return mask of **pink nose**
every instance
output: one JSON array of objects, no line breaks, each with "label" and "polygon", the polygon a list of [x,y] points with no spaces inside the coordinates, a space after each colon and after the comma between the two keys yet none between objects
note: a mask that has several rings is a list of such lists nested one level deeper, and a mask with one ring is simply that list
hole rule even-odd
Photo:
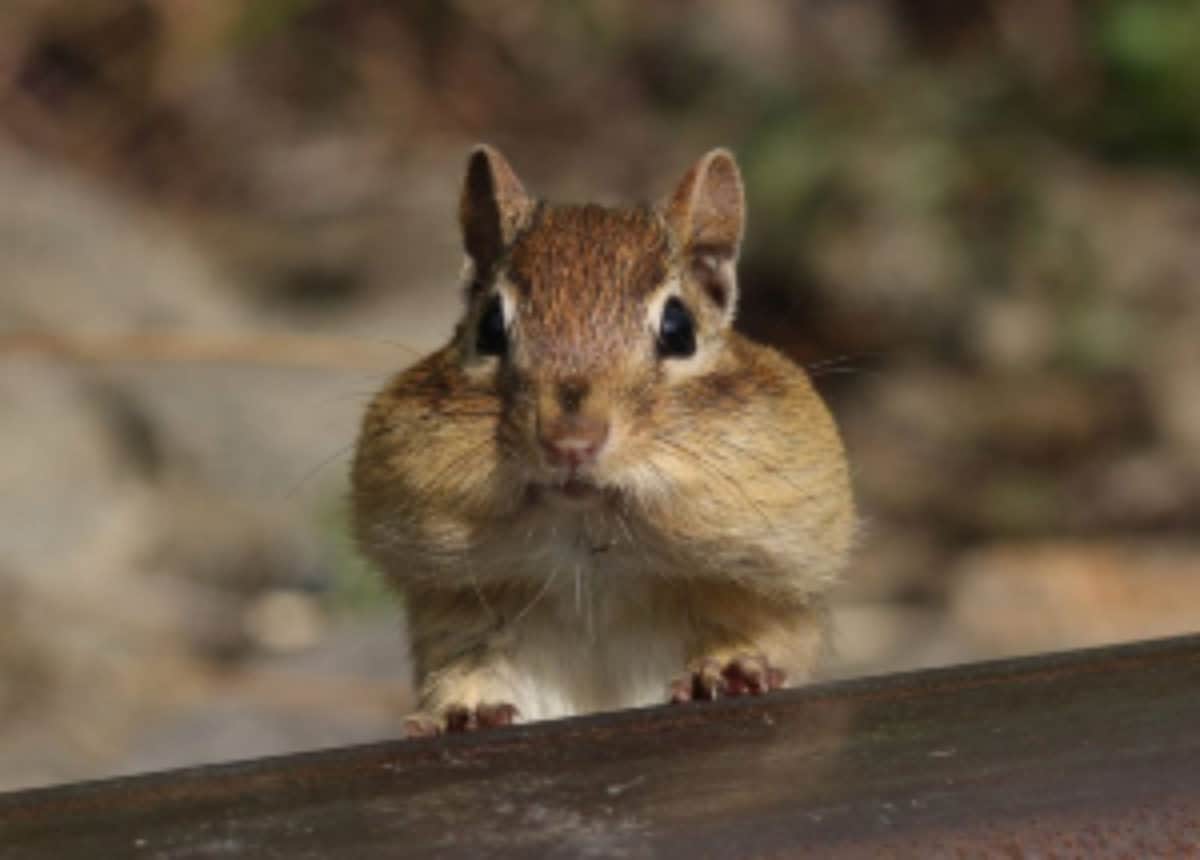
[{"label": "pink nose", "polygon": [[594,462],[607,439],[609,431],[608,422],[598,419],[590,419],[571,416],[561,420],[541,434],[541,444],[548,460],[552,465],[576,467]]}]

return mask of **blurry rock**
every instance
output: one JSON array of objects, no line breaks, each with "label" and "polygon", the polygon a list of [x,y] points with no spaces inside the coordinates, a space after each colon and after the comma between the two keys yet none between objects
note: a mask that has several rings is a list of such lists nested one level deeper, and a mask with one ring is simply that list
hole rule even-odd
[{"label": "blurry rock", "polygon": [[832,638],[830,652],[822,673],[830,677],[845,677],[868,674],[877,674],[958,662],[962,659],[962,649],[947,640],[947,632],[943,614],[935,608],[878,602],[834,604],[831,615]]},{"label": "blurry rock", "polygon": [[1029,545],[1002,545],[968,554],[956,568],[956,585],[951,606],[950,622],[960,628],[978,656],[1012,655],[1200,631],[1200,544],[1048,542]]},{"label": "blurry rock", "polygon": [[403,183],[390,169],[380,142],[362,135],[300,135],[281,117],[262,117],[254,104],[225,104],[225,121],[244,129],[249,123],[257,133],[248,136],[243,155],[248,178],[245,201],[239,207],[212,207],[192,220],[192,227],[224,264],[238,275],[238,287],[247,297],[272,309],[303,313],[308,320],[328,321],[334,313],[352,308],[365,291],[386,285],[373,269],[373,262],[395,242],[397,230],[405,227],[393,206],[398,203],[392,190]]},{"label": "blurry rock", "polygon": [[923,366],[887,367],[864,389],[863,396],[847,406],[840,416],[858,491],[866,504],[865,516],[912,515],[945,507],[949,499],[957,503],[961,484],[959,476],[972,453],[971,440],[976,416],[969,379],[948,369]]},{"label": "blurry rock", "polygon": [[236,670],[211,674],[137,739],[117,769],[126,772],[218,762],[399,737],[405,715],[414,707],[409,666],[403,656],[403,630],[391,617],[330,628],[316,646],[296,653],[262,655],[248,661]]},{"label": "blurry rock", "polygon": [[1095,95],[1099,88],[1096,78],[1095,59],[1089,56],[1087,40],[1089,25],[1084,19],[1084,6],[1072,0],[1004,0],[987,4],[997,34],[1005,48],[1020,61],[1013,63],[1015,70],[1033,84],[1042,95],[1043,103],[1060,102],[1052,108],[1065,112],[1079,108],[1082,101]]},{"label": "blurry rock", "polygon": [[[5,489],[0,495],[0,555],[11,574],[60,583],[76,573],[66,560],[100,560],[99,546],[112,547],[121,543],[120,534],[138,540],[139,527],[153,518],[144,483],[129,470],[126,460],[95,400],[96,385],[69,369],[19,359],[6,361],[0,369],[0,481]],[[136,555],[136,547],[126,550],[128,559]]]},{"label": "blurry rock", "polygon": [[935,530],[918,528],[915,524],[904,527],[885,521],[875,522],[868,517],[860,524],[858,537],[849,568],[832,597],[837,603],[849,603],[912,599],[917,596],[930,601],[941,596],[945,585],[947,549],[939,540]]},{"label": "blurry rock", "polygon": [[[8,353],[0,364],[0,595],[0,785],[13,787],[109,772],[145,722],[183,696],[208,664],[244,655],[251,643],[242,624],[243,608],[262,590],[284,583],[311,585],[324,574],[312,527],[302,528],[313,494],[288,497],[305,476],[351,441],[360,404],[343,396],[340,411],[320,402],[346,393],[344,378],[319,392],[310,375],[292,374],[290,389],[265,371],[258,386],[241,387],[230,369],[131,361],[121,366],[93,367]],[[0,146],[0,175],[7,192],[0,200],[1,319],[5,328],[124,332],[143,328],[239,331],[243,318],[223,280],[171,228],[124,202]],[[326,423],[340,414],[341,431]],[[344,480],[335,467],[331,482]]]},{"label": "blurry rock", "polygon": [[[186,629],[203,614],[203,607],[172,594],[142,564],[160,522],[151,487],[129,463],[85,379],[64,368],[10,360],[0,371],[0,474],[6,492],[0,495],[0,594],[0,769],[0,781],[5,787],[88,774],[119,754],[138,720],[188,683]],[[40,773],[26,758],[34,748],[43,751]]]},{"label": "blurry rock", "polygon": [[325,634],[314,648],[287,654],[265,654],[254,662],[297,674],[332,678],[342,676],[372,680],[398,699],[403,708],[411,708],[413,672],[408,656],[408,638],[404,613],[395,613],[388,607],[370,614],[340,619],[334,613]]},{"label": "blurry rock", "polygon": [[249,604],[244,613],[244,626],[249,636],[261,650],[273,653],[286,653],[304,650],[312,647],[319,642],[325,633],[327,621],[317,601],[310,595],[295,591],[279,589],[264,593]]},{"label": "blurry rock", "polygon": [[1010,468],[977,469],[971,477],[972,489],[960,499],[960,506],[954,518],[960,528],[965,528],[977,535],[1031,536],[1057,533],[1062,529],[1065,503],[1062,490],[1055,474],[1042,469],[1028,467]]},{"label": "blurry rock", "polygon": [[1157,340],[1143,368],[1153,410],[1166,442],[1190,474],[1194,486],[1200,486],[1200,339],[1197,335],[1200,323],[1200,300],[1196,309],[1189,315],[1181,317],[1163,331]]},{"label": "blurry rock", "polygon": [[1200,194],[1193,183],[1181,182],[1169,173],[1106,170],[1083,160],[1059,156],[1049,159],[1043,168],[1040,202],[1042,219],[1035,259],[1041,266],[1056,270],[1069,259],[1086,265],[1092,281],[1085,286],[1099,294],[1132,299],[1141,307],[1166,309],[1194,299],[1194,276],[1200,265],[1200,248],[1194,238],[1200,214]]},{"label": "blurry rock", "polygon": [[159,497],[163,507],[163,523],[149,557],[153,564],[166,569],[195,586],[225,593],[240,601],[282,587],[316,590],[325,585],[328,573],[320,545],[320,536],[313,533],[313,525],[288,504],[285,493],[278,494],[284,499],[251,499],[231,491],[230,485],[214,481],[200,481],[186,474],[173,476],[159,484]]},{"label": "blurry rock", "polygon": [[876,138],[846,141],[837,159],[847,187],[841,192],[853,201],[853,217],[835,218],[809,247],[809,262],[822,287],[822,301],[852,311],[884,314],[899,330],[893,332],[891,342],[902,342],[906,336],[932,337],[942,324],[958,315],[969,295],[958,288],[964,276],[965,260],[945,211],[949,190],[946,179],[959,167],[960,153],[933,137],[892,134],[888,131]]},{"label": "blurry rock", "polygon": [[0,331],[52,327],[57,331],[115,332],[176,326],[217,327],[227,332],[242,329],[242,317],[214,269],[171,226],[108,190],[0,142],[0,186],[7,190],[0,202],[0,246],[3,250],[3,288],[0,292]]},{"label": "blurry rock", "polygon": [[1055,344],[1055,326],[1049,310],[1043,302],[1030,297],[1002,297],[979,303],[974,315],[975,334],[969,342],[981,361],[987,366],[1004,371],[1029,371],[1041,368],[1053,353]]},{"label": "blurry rock", "polygon": [[1073,500],[1066,519],[1073,529],[1093,531],[1129,529],[1164,529],[1177,530],[1188,527],[1193,521],[1200,490],[1189,470],[1190,464],[1179,460],[1164,446],[1115,456],[1110,459],[1098,459],[1088,465],[1069,486],[1068,493]]},{"label": "blurry rock", "polygon": [[181,196],[209,196],[227,183],[218,146],[207,146],[193,134],[187,115],[162,96],[163,55],[175,53],[179,46],[167,31],[161,3],[150,0],[97,0],[84,4],[61,0],[17,0],[6,5],[5,25],[20,35],[0,47],[0,87],[4,92],[4,125],[32,150],[69,161],[151,193]]},{"label": "blurry rock", "polygon": [[1047,534],[1083,523],[1065,498],[1116,451],[1145,445],[1151,431],[1143,397],[1134,382],[1123,376],[1081,378],[1058,372],[985,373],[915,365],[883,369],[840,414],[865,518],[918,517],[937,522],[941,532],[957,530],[971,534]]},{"label": "blurry rock", "polygon": [[1135,437],[1144,424],[1143,403],[1131,386],[1103,380],[1083,379],[1059,373],[1039,373],[992,375],[975,378],[973,392],[980,439],[992,451],[1001,451],[1036,464],[1048,458],[1057,458],[1060,463],[1116,440]]}]

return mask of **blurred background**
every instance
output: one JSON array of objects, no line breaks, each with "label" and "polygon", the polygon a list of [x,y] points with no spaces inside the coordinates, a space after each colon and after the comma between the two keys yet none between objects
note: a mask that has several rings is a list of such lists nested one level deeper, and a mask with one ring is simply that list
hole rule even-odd
[{"label": "blurred background", "polygon": [[483,139],[502,147],[532,190],[556,199],[656,199],[704,149],[724,143],[739,154],[751,201],[740,326],[809,365],[845,432],[865,523],[848,584],[836,594],[834,676],[873,673],[1200,629],[1200,4],[1191,0],[919,0],[472,2],[465,0],[5,0],[0,29],[0,789],[394,736],[410,702],[401,623],[391,599],[346,540],[346,475],[360,411],[390,374],[447,338],[459,306],[456,193],[468,146]]}]

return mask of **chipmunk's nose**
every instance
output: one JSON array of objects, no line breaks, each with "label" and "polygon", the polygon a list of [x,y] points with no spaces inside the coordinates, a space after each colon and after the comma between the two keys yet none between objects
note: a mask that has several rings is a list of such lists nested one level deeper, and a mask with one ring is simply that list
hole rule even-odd
[{"label": "chipmunk's nose", "polygon": [[567,414],[541,428],[540,442],[550,465],[576,467],[593,463],[607,440],[609,433],[609,424],[605,419],[577,414]]},{"label": "chipmunk's nose", "polygon": [[590,386],[586,380],[576,377],[562,381],[557,388],[557,398],[563,412],[569,414],[577,413],[590,392]]}]

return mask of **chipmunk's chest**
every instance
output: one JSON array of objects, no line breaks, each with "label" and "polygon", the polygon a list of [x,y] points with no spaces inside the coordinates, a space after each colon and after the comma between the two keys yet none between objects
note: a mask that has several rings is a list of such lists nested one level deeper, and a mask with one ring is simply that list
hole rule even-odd
[{"label": "chipmunk's chest", "polygon": [[607,593],[613,581],[644,577],[648,572],[649,557],[636,535],[636,524],[629,516],[606,509],[560,510],[543,508],[494,530],[490,539],[476,548],[486,566],[506,576],[514,574],[520,578],[550,583],[560,589],[567,584],[572,595],[580,594],[582,586],[591,583],[594,588]]},{"label": "chipmunk's chest", "polygon": [[687,614],[677,611],[678,601],[670,599],[671,589],[686,587],[681,583],[666,584],[647,564],[647,558],[618,523],[558,522],[556,527],[542,534],[536,546],[527,545],[525,573],[542,583],[528,605],[517,608],[507,642],[522,711],[532,719],[555,718],[593,711],[665,703],[670,680],[682,672],[686,662],[686,643],[690,637]]},{"label": "chipmunk's chest", "polygon": [[515,626],[508,646],[515,675],[518,702],[513,702],[530,719],[549,719],[602,710],[666,703],[670,680],[682,672],[686,662],[686,618],[658,611],[651,583],[632,580],[609,584],[581,572],[580,576],[558,583]]}]

